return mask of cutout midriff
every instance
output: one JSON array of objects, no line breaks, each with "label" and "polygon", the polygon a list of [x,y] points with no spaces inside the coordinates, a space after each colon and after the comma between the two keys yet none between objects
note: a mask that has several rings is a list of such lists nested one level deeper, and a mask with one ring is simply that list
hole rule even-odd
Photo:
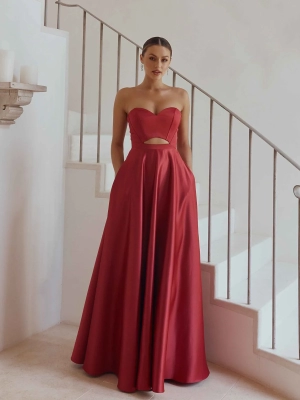
[{"label": "cutout midriff", "polygon": [[166,140],[161,138],[152,138],[144,142],[146,144],[168,144],[170,143]]}]

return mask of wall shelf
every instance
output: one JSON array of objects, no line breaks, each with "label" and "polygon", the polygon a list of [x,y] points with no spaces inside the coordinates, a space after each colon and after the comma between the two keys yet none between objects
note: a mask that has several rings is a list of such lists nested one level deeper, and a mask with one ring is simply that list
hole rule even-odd
[{"label": "wall shelf", "polygon": [[0,125],[10,125],[15,124],[15,120],[21,116],[23,112],[23,106],[30,104],[34,92],[46,92],[47,88],[46,86],[26,84],[17,82],[0,82]]}]

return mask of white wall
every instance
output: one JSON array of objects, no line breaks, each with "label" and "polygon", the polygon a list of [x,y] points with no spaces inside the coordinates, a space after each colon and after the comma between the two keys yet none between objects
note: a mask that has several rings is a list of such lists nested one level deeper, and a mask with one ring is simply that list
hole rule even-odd
[{"label": "white wall", "polygon": [[20,64],[38,63],[39,72],[39,84],[47,86],[47,92],[34,94],[31,104],[24,107],[24,112],[14,125],[7,127],[0,126],[0,316],[0,350],[16,343],[37,332],[44,330],[60,321],[63,253],[64,205],[65,120],[68,34],[41,27],[43,7],[41,2],[34,0],[2,0],[0,16],[0,38],[8,41],[15,52],[16,59],[14,80],[18,81]]},{"label": "white wall", "polygon": [[66,175],[65,221],[64,248],[64,261],[63,280],[62,303],[62,310],[61,317],[62,321],[73,324],[79,324],[87,289],[95,262],[107,215],[108,205],[108,198],[96,198],[95,191],[97,176],[95,170],[90,169],[70,168],[66,168]]}]

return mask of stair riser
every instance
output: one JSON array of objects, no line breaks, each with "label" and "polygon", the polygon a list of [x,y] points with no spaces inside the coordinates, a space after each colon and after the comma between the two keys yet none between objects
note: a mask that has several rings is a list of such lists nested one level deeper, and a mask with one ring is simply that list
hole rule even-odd
[{"label": "stair riser", "polygon": [[[266,240],[256,245],[252,245],[251,256],[251,273],[255,273],[257,271],[265,264],[270,261],[271,247],[271,239],[266,239]],[[231,257],[231,287],[242,281],[246,279],[248,275],[248,251],[246,250],[234,256]],[[216,265],[216,284],[215,293],[216,297],[225,298],[227,297],[227,260],[222,263]],[[213,261],[213,254],[212,259]]]},{"label": "stair riser", "polygon": [[[228,231],[228,214],[226,210],[222,213],[217,214],[212,216],[211,221],[211,241],[216,240],[226,235]],[[198,230],[200,238],[200,242],[202,247],[208,244],[208,218],[199,218],[198,226]],[[231,215],[231,232],[234,233],[235,221],[235,214],[233,209]]]},{"label": "stair riser", "polygon": [[[289,312],[294,309],[297,303],[298,295],[298,283],[296,279],[292,284],[285,289],[280,292],[276,297],[276,327],[283,323],[288,316]],[[258,340],[258,346],[272,346],[272,341],[271,337],[272,333],[272,301],[271,301],[263,307],[259,312],[259,320],[258,327],[259,325]],[[288,334],[288,326],[286,331]]]},{"label": "stair riser", "polygon": [[[283,317],[281,324],[282,329],[278,329],[276,333],[276,341],[279,345],[276,346],[276,348],[280,347],[281,344],[286,345],[286,343],[290,343],[290,339],[295,336],[295,332],[297,336],[298,330],[298,307],[292,308],[295,304],[294,301],[290,301],[289,311],[290,310],[292,311],[291,312]],[[298,354],[298,347],[296,351],[294,354]],[[297,337],[297,348],[298,346],[298,341],[299,339]],[[266,343],[270,343],[268,340]],[[279,326],[280,324],[276,324]]]}]

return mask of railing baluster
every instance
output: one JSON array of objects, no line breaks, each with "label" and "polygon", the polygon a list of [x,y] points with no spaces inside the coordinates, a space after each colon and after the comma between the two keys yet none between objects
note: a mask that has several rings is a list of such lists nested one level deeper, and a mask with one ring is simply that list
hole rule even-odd
[{"label": "railing baluster", "polygon": [[136,64],[135,79],[135,86],[139,85],[138,84],[138,82],[139,64],[140,60],[139,55],[139,48],[140,47],[136,46]]},{"label": "railing baluster", "polygon": [[195,88],[192,84],[191,97],[191,145],[190,145],[192,152],[193,150],[193,142],[194,124],[194,111],[195,93]]},{"label": "railing baluster", "polygon": [[272,245],[272,349],[275,349],[276,341],[276,182],[277,152],[278,151],[274,150],[273,173],[273,222]]},{"label": "railing baluster", "polygon": [[83,17],[83,33],[82,54],[82,71],[81,92],[81,105],[80,126],[80,154],[79,161],[82,162],[83,138],[83,132],[84,112],[84,102],[85,82],[85,60],[86,40],[86,13],[84,10]]},{"label": "railing baluster", "polygon": [[48,8],[48,0],[45,0],[44,3],[44,26],[47,26],[47,22]]},{"label": "railing baluster", "polygon": [[251,301],[251,213],[252,209],[251,198],[252,191],[251,193],[252,175],[252,131],[250,128],[249,133],[249,155],[248,176],[248,277],[247,298],[247,304],[250,305]]},{"label": "railing baluster", "polygon": [[174,70],[173,73],[173,79],[172,84],[174,88],[176,85],[176,78],[177,74]]},{"label": "railing baluster", "polygon": [[298,200],[298,358],[300,361],[300,185],[296,185],[293,189],[294,194]]},{"label": "railing baluster", "polygon": [[118,34],[118,49],[117,66],[117,91],[119,91],[120,85],[120,65],[121,49],[121,36],[122,35]]},{"label": "railing baluster", "polygon": [[61,7],[61,0],[57,0],[56,4],[57,3],[58,4],[57,15],[57,29],[60,29],[60,17],[61,13],[60,15]]},{"label": "railing baluster", "polygon": [[101,120],[101,108],[102,88],[102,79],[103,59],[103,24],[101,21],[100,26],[100,39],[99,60],[99,79],[98,100],[98,116],[97,137],[97,163],[101,162],[100,161],[100,140]]},{"label": "railing baluster", "polygon": [[298,358],[300,361],[300,187],[299,185],[298,190],[299,190],[298,197]]},{"label": "railing baluster", "polygon": [[227,250],[227,299],[230,299],[231,279],[231,166],[232,160],[231,162],[232,156],[231,158],[232,148],[232,118],[233,118],[232,114],[230,114],[229,119],[229,150],[228,173],[228,227]]},{"label": "railing baluster", "polygon": [[209,263],[211,260],[211,212],[212,192],[212,134],[213,114],[213,105],[214,103],[212,99],[210,101],[210,130],[209,151],[209,180],[208,207],[208,254],[207,258]]}]

